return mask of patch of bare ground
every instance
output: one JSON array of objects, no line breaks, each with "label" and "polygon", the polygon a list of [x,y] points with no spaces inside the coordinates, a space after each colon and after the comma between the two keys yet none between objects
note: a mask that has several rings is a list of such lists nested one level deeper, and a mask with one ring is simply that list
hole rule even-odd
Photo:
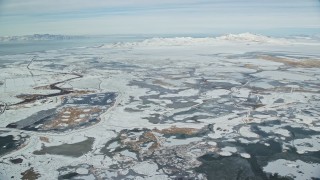
[{"label": "patch of bare ground", "polygon": [[48,137],[43,136],[42,135],[39,139],[44,142],[49,143],[50,142]]},{"label": "patch of bare ground", "polygon": [[37,172],[33,170],[35,169],[32,167],[31,168],[21,173],[22,177],[21,179],[24,180],[35,180],[39,178],[40,176],[41,175]]},{"label": "patch of bare ground", "polygon": [[89,90],[74,90],[71,95],[76,95],[74,96],[87,94],[94,93],[95,93],[95,91]]},{"label": "patch of bare ground", "polygon": [[32,101],[38,99],[40,99],[46,95],[40,94],[22,94],[15,96],[20,99],[23,99],[25,101]]},{"label": "patch of bare ground", "polygon": [[50,86],[51,85],[43,85],[45,86],[40,86],[33,88],[36,90],[46,90],[51,89]]},{"label": "patch of bare ground", "polygon": [[53,120],[47,123],[42,127],[45,129],[51,129],[65,127],[73,126],[78,125],[89,120],[90,120],[90,115],[93,114],[98,113],[102,111],[103,110],[97,107],[89,107],[85,108],[77,107],[65,107],[61,109]]},{"label": "patch of bare ground", "polygon": [[[122,144],[130,148],[131,150],[142,153],[151,153],[153,152],[161,146],[157,136],[152,132],[153,131],[148,130],[138,137],[137,137],[134,139],[130,139],[127,135],[126,133],[122,134],[121,133],[120,140],[121,144]],[[144,151],[143,148],[148,144],[150,144],[150,146],[148,146],[148,152]]]},{"label": "patch of bare ground", "polygon": [[160,130],[156,129],[154,129],[154,131],[162,134],[172,135],[175,134],[179,134],[192,135],[196,134],[199,130],[194,128],[179,128],[175,126],[172,126],[172,127],[165,129]]},{"label": "patch of bare ground", "polygon": [[258,66],[251,64],[245,64],[244,67],[250,69],[258,70],[260,68]]},{"label": "patch of bare ground", "polygon": [[284,64],[289,66],[305,68],[319,68],[320,66],[320,59],[290,59],[282,57],[273,56],[267,55],[258,55],[257,58],[264,60],[275,62],[283,63]]},{"label": "patch of bare ground", "polygon": [[[81,95],[84,94],[94,93],[96,91],[88,90],[78,90],[72,89],[72,92],[72,93]],[[33,88],[33,89],[38,90],[49,90],[53,88],[51,86],[53,85],[45,85],[43,86],[38,86]],[[67,90],[71,90],[71,89],[64,89]]]},{"label": "patch of bare ground", "polygon": [[146,141],[150,141],[154,143],[149,147],[149,150],[154,151],[154,150],[159,148],[161,146],[159,141],[158,140],[158,139],[155,134],[150,131],[148,132],[147,132],[143,134],[143,139]]}]

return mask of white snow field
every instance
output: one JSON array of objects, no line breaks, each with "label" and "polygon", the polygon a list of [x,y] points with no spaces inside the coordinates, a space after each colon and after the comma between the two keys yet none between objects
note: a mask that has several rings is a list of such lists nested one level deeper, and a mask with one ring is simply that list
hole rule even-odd
[{"label": "white snow field", "polygon": [[175,38],[153,38],[138,42],[106,44],[98,47],[86,47],[55,50],[0,56],[0,179],[176,179],[320,179],[320,40],[309,38],[275,38],[245,33],[205,38],[179,37]]}]

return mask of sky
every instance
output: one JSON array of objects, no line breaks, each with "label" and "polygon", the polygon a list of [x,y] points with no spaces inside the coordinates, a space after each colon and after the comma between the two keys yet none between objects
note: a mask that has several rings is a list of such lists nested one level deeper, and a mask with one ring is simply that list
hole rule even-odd
[{"label": "sky", "polygon": [[215,34],[238,33],[249,32],[262,34],[289,35],[297,34],[301,35],[320,34],[320,0],[0,0],[0,36],[4,36],[38,34],[45,34],[90,35],[149,34]]}]

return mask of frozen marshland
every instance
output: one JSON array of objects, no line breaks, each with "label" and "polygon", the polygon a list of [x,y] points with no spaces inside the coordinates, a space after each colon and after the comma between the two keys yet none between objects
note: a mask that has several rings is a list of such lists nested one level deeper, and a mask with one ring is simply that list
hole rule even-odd
[{"label": "frozen marshland", "polygon": [[111,43],[99,46],[80,47],[0,56],[0,179],[316,179],[320,178],[320,39],[315,37],[275,38],[246,33],[242,34],[205,38],[153,38],[135,42]]}]

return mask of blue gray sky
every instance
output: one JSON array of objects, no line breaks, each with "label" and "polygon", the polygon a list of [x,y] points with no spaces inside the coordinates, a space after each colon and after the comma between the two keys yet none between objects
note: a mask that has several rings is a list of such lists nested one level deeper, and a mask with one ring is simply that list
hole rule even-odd
[{"label": "blue gray sky", "polygon": [[0,36],[13,35],[41,34],[45,33],[56,34],[83,35],[139,34],[218,34],[250,32],[271,35],[283,34],[287,35],[300,34],[320,34],[320,0],[0,0]]}]

